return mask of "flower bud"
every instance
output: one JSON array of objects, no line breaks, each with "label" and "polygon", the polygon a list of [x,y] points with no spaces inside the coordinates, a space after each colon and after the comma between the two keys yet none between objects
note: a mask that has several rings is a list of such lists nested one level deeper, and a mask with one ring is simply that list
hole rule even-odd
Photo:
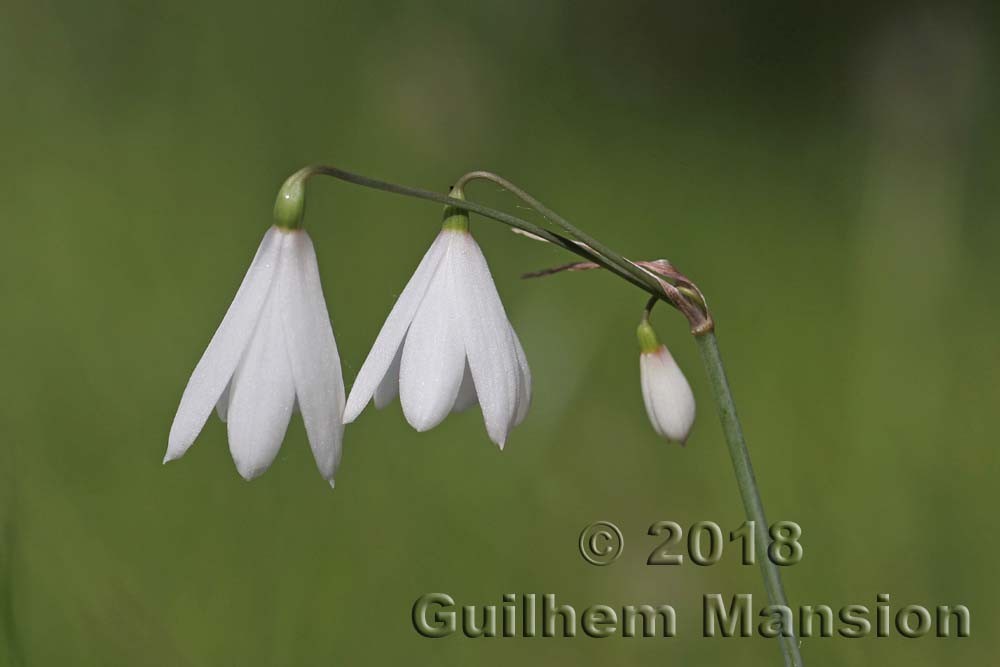
[{"label": "flower bud", "polygon": [[695,400],[690,385],[665,345],[660,344],[649,321],[644,320],[639,326],[637,332],[641,352],[640,361],[640,373],[642,393],[647,413],[654,430],[669,441],[685,444],[695,418]]}]

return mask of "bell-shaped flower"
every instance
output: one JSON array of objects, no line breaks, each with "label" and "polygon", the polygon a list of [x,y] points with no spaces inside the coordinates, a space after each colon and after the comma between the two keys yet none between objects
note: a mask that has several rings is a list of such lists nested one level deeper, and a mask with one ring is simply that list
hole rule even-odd
[{"label": "bell-shaped flower", "polygon": [[639,325],[637,333],[641,350],[640,367],[641,389],[647,413],[654,429],[660,436],[683,445],[687,439],[695,418],[695,399],[688,381],[665,345],[660,344],[649,322],[645,320]]},{"label": "bell-shaped flower", "polygon": [[306,231],[273,226],[267,231],[237,294],[187,384],[170,431],[164,463],[181,457],[197,438],[214,406],[227,426],[230,451],[239,472],[247,481],[260,475],[271,465],[279,450],[294,409],[300,410],[315,460],[322,476],[331,483],[342,453],[344,390],[340,361],[320,282],[316,254]]},{"label": "bell-shaped flower", "polygon": [[[483,254],[470,232],[467,213],[448,207],[443,227],[394,305],[353,384],[345,409],[345,423],[354,421],[373,397],[377,409],[386,406],[398,395],[406,421],[418,431],[430,430],[450,414],[479,403],[489,437],[502,449],[510,430],[524,419],[530,401],[531,376],[522,346],[508,319]],[[453,190],[451,196],[461,198],[461,194]]]}]

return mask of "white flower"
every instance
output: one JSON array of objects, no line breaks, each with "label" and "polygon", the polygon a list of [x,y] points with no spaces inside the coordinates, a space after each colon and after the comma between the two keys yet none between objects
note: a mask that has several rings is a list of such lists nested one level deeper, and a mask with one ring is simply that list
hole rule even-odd
[{"label": "white flower", "polygon": [[338,352],[322,291],[315,252],[307,232],[270,227],[232,303],[187,384],[171,428],[165,462],[180,458],[194,442],[215,405],[221,418],[227,422],[230,450],[239,473],[248,481],[262,474],[276,458],[294,408],[301,412],[313,454],[321,475],[331,483],[342,453],[344,389]]},{"label": "white flower", "polygon": [[479,402],[489,437],[502,449],[511,428],[522,422],[530,402],[531,374],[522,347],[506,315],[482,252],[464,224],[446,223],[394,305],[354,383],[345,407],[345,423],[353,422],[373,397],[377,409],[386,406],[398,393],[404,414],[409,424],[420,432],[435,427],[452,411],[459,412]]},{"label": "white flower", "polygon": [[641,350],[640,363],[640,374],[642,393],[647,413],[655,431],[667,440],[685,444],[694,421],[696,412],[694,395],[684,375],[665,345],[659,344],[649,323],[644,321],[639,328],[639,337]]}]

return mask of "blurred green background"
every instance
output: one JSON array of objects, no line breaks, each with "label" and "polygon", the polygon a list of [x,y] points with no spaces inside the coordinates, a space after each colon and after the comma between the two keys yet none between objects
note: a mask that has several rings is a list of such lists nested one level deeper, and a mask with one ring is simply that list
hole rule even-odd
[{"label": "blurred green background", "polygon": [[[224,426],[213,417],[186,458],[162,467],[167,434],[185,382],[231,300],[269,220],[274,195],[285,175],[319,160],[388,180],[441,190],[467,169],[493,168],[629,257],[670,258],[708,294],[770,518],[801,523],[805,558],[783,572],[792,604],[874,605],[877,592],[891,593],[894,605],[966,604],[973,611],[971,639],[811,639],[801,645],[807,664],[987,664],[996,659],[997,643],[998,465],[991,422],[1000,403],[997,301],[1000,199],[997,23],[990,5],[815,3],[331,2],[290,3],[6,0],[0,10],[2,292],[3,397],[0,413],[0,663],[12,665],[653,664],[779,664],[778,647],[768,640],[701,638],[701,595],[762,592],[759,574],[729,548],[719,566],[647,567],[651,522],[712,520],[731,531],[744,517],[698,353],[681,318],[665,307],[653,317],[699,398],[699,419],[686,449],[659,442],[646,420],[639,389],[635,327],[645,298],[626,283],[595,272],[524,282],[519,273],[569,261],[566,255],[474,218],[475,229],[533,369],[535,397],[529,417],[499,454],[472,410],[423,435],[408,429],[396,404],[350,425],[335,492],[317,475],[298,416],[272,469],[250,485],[239,478],[228,454]],[[348,387],[400,289],[438,229],[439,206],[318,179],[310,185],[306,224],[315,242]],[[680,617],[675,639],[423,639],[410,626],[413,601],[438,590],[465,604],[499,604],[502,593],[552,593],[577,607],[670,602]],[[612,567],[590,567],[576,551],[580,529],[601,518],[622,526],[626,552]],[[478,184],[468,196],[537,220],[495,187]]]}]

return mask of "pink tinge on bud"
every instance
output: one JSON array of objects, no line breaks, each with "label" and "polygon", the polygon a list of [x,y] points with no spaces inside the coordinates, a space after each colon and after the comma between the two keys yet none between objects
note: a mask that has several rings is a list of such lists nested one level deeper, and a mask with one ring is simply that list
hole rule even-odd
[{"label": "pink tinge on bud", "polygon": [[695,418],[695,399],[689,383],[665,345],[660,345],[655,351],[640,354],[640,374],[642,393],[647,413],[654,429],[660,436],[683,445],[687,439]]}]

